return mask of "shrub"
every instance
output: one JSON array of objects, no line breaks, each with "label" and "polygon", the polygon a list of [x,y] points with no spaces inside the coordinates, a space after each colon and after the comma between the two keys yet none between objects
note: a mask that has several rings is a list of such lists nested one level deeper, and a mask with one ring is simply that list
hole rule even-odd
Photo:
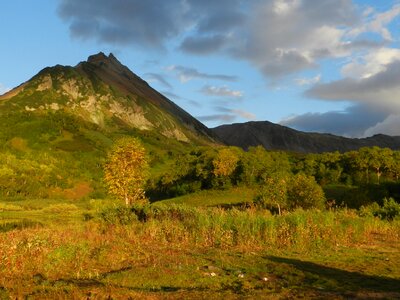
[{"label": "shrub", "polygon": [[102,210],[99,214],[99,218],[104,222],[108,224],[113,224],[118,225],[116,224],[125,225],[130,224],[138,220],[137,216],[136,215],[132,210],[132,208],[124,206],[117,206],[113,207],[109,207]]},{"label": "shrub", "polygon": [[381,206],[380,206],[375,202],[370,205],[364,207],[364,206],[360,208],[360,215],[363,216],[373,216],[381,218],[379,219],[392,220],[400,217],[400,204],[396,202],[393,198],[388,198],[390,199],[385,198],[383,201],[383,205]]},{"label": "shrub", "polygon": [[292,177],[287,187],[287,196],[288,208],[291,209],[302,208],[307,209],[314,208],[323,209],[325,205],[325,196],[322,187],[317,184],[314,177],[302,174],[298,174]]}]

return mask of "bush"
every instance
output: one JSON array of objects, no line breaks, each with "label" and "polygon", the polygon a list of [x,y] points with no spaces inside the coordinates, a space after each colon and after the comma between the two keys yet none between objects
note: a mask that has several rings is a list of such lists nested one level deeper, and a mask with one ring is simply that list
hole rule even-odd
[{"label": "bush", "polygon": [[284,176],[278,174],[270,176],[265,179],[265,183],[260,190],[259,194],[256,196],[254,201],[256,205],[262,208],[268,209],[272,212],[281,212],[281,210],[293,210],[297,208],[309,209],[312,208],[323,209],[325,206],[325,196],[322,187],[316,182],[314,177],[302,174],[298,174],[294,176],[290,176],[288,175]]},{"label": "bush", "polygon": [[288,208],[291,209],[302,208],[307,209],[314,208],[323,209],[325,206],[325,196],[322,187],[317,184],[314,177],[302,174],[298,174],[291,178],[287,188],[287,200]]},{"label": "bush", "polygon": [[363,216],[374,216],[384,220],[392,220],[398,218],[400,218],[400,204],[396,202],[393,198],[388,198],[390,199],[385,198],[383,201],[383,205],[381,206],[380,206],[376,203],[372,203],[372,204],[365,207],[364,206],[360,208],[360,215]]},{"label": "bush", "polygon": [[100,212],[99,217],[102,221],[108,224],[117,225],[117,224],[121,225],[125,225],[130,224],[138,220],[138,219],[132,208],[120,205],[121,206],[118,206],[106,208]]}]

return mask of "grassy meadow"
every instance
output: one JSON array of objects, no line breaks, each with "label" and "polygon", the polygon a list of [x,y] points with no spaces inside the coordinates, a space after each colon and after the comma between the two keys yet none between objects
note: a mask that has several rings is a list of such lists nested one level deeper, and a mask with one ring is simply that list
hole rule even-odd
[{"label": "grassy meadow", "polygon": [[[154,203],[141,207],[128,208],[113,200],[75,200],[65,201],[44,199],[0,201],[0,299],[247,299],[391,299],[400,298],[400,219],[384,220],[344,208],[332,210],[298,210],[280,215],[272,215],[269,211],[257,209],[251,205],[235,205],[251,198],[251,190],[236,188],[225,191],[207,191]],[[239,195],[244,195],[239,202]]]}]

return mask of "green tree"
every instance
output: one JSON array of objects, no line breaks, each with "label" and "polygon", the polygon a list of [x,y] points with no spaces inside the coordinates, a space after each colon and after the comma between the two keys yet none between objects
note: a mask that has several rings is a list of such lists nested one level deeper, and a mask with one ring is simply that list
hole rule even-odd
[{"label": "green tree", "polygon": [[266,178],[258,194],[255,199],[255,203],[263,208],[271,210],[278,210],[279,215],[281,214],[282,210],[287,208],[287,185],[289,178],[281,176],[279,174],[275,174],[271,176]]},{"label": "green tree", "polygon": [[391,149],[387,148],[372,147],[371,149],[370,147],[370,165],[372,169],[376,172],[378,184],[380,183],[380,179],[382,174],[386,171],[390,170],[391,168],[393,157],[393,152]]},{"label": "green tree", "polygon": [[126,205],[128,206],[135,202],[141,202],[145,201],[144,186],[148,173],[148,162],[145,150],[140,141],[134,138],[122,138],[116,142],[109,154],[105,165],[104,174],[105,181],[109,189],[109,193],[120,199],[124,200]]},{"label": "green tree", "polygon": [[399,182],[400,172],[400,151],[393,151],[393,158],[391,168],[390,170],[391,172],[394,176],[397,182],[398,180]]},{"label": "green tree", "polygon": [[270,153],[266,151],[264,147],[260,146],[255,147],[249,147],[248,151],[243,154],[239,163],[239,167],[241,174],[240,176],[242,181],[246,184],[249,185],[262,182],[262,178],[266,171],[266,170],[270,169],[273,163]]},{"label": "green tree", "polygon": [[325,196],[323,190],[320,185],[316,182],[314,177],[299,173],[292,177],[288,184],[287,191],[287,200],[289,209],[294,209],[300,207],[306,209],[313,208],[317,208],[322,209],[325,205]]}]

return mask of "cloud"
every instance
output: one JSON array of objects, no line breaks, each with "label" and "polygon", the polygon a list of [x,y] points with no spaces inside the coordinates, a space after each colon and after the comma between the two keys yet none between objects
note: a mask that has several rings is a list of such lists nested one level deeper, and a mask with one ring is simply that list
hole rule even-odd
[{"label": "cloud", "polygon": [[311,132],[317,132],[330,133],[343,136],[354,137],[360,137],[365,135],[365,131],[379,122],[385,119],[385,113],[381,111],[377,111],[371,108],[365,107],[361,105],[354,105],[343,111],[333,111],[322,113],[309,113],[293,116],[281,121],[280,125],[288,126],[302,131]]},{"label": "cloud", "polygon": [[225,86],[219,87],[206,85],[199,91],[202,93],[209,96],[223,97],[234,98],[242,98],[244,93],[240,92],[242,91],[232,90]]},{"label": "cloud", "polygon": [[396,61],[400,60],[400,49],[390,48],[385,47],[381,47],[369,52],[362,56],[354,58],[341,69],[341,72],[344,77],[357,78],[367,78],[375,75],[383,71],[385,71],[388,65]]},{"label": "cloud", "polygon": [[223,107],[216,107],[216,110],[222,112],[233,114],[242,118],[249,120],[254,120],[256,119],[256,115],[252,113],[237,109],[231,109]]},{"label": "cloud", "polygon": [[5,86],[4,85],[0,83],[0,95],[1,95],[9,91],[11,90]]},{"label": "cloud", "polygon": [[300,86],[311,85],[313,85],[319,82],[320,82],[321,78],[321,74],[319,74],[314,77],[310,78],[299,78],[295,79],[296,84]]},{"label": "cloud", "polygon": [[379,34],[384,40],[390,41],[394,40],[390,32],[387,27],[392,21],[400,15],[400,4],[395,4],[391,9],[385,12],[381,13],[374,13],[374,9],[368,8],[364,15],[368,17],[372,15],[369,21],[364,23],[359,26],[352,29],[348,34],[350,36],[357,36],[363,33],[370,32]]},{"label": "cloud", "polygon": [[220,31],[238,24],[242,14],[238,11],[240,0],[221,0],[217,1],[209,0],[170,0],[166,1],[154,0],[84,0],[61,0],[58,9],[59,16],[66,22],[70,24],[71,35],[75,38],[87,40],[93,39],[105,43],[116,45],[132,45],[154,49],[164,49],[167,41],[178,37],[185,32],[194,28],[198,28],[203,32]]},{"label": "cloud", "polygon": [[155,0],[115,0],[111,1],[105,0],[61,0],[58,10],[60,17],[70,24],[70,31],[72,36],[79,39],[94,39],[100,42],[111,44],[121,45],[134,44],[134,45],[152,48],[163,48],[166,40],[177,36],[188,21],[183,11],[182,1],[178,0],[161,1]]},{"label": "cloud", "polygon": [[197,107],[201,107],[201,104],[196,101],[185,98],[178,95],[172,92],[168,91],[164,91],[161,93],[170,99],[170,100],[174,100],[178,99],[181,100],[185,100],[190,104],[193,106]]},{"label": "cloud", "polygon": [[351,78],[346,78],[336,81],[328,83],[318,84],[305,92],[305,95],[312,98],[334,101],[351,101],[384,109],[389,112],[393,112],[393,110],[400,113],[400,84],[400,59],[399,61],[395,61],[385,66],[383,71],[369,77],[357,79]]},{"label": "cloud", "polygon": [[236,116],[235,115],[227,114],[213,114],[215,115],[201,116],[195,117],[202,122],[218,121],[225,122],[231,122],[235,120],[236,118]]},{"label": "cloud", "polygon": [[217,34],[211,36],[191,37],[186,38],[180,46],[180,49],[184,51],[184,52],[188,52],[194,54],[203,54],[201,55],[212,53],[216,51],[221,49],[225,44],[227,40],[225,36]]},{"label": "cloud", "polygon": [[251,1],[235,0],[171,0],[167,1],[155,0],[85,0],[60,0],[59,16],[70,25],[71,36],[85,40],[93,40],[114,45],[130,45],[152,49],[167,49],[176,45],[179,50],[190,54],[205,55],[217,53],[248,61],[272,81],[308,69],[318,68],[320,59],[352,56],[354,51],[360,51],[378,46],[380,42],[365,34],[370,33],[378,33],[384,41],[392,39],[388,27],[400,14],[400,5],[396,4],[386,12],[378,12],[371,10],[363,13],[351,0],[255,0]]},{"label": "cloud", "polygon": [[154,73],[147,73],[143,76],[147,77],[149,82],[158,82],[168,88],[172,88],[171,84],[165,79],[162,75]]},{"label": "cloud", "polygon": [[375,125],[369,128],[365,131],[364,136],[371,136],[377,134],[384,133],[388,135],[395,136],[400,136],[400,115],[395,115],[391,114],[385,119],[381,122],[379,122]]},{"label": "cloud", "polygon": [[377,133],[390,134],[400,134],[398,123],[400,112],[400,60],[394,60],[395,55],[390,51],[377,51],[375,58],[371,53],[367,55],[370,59],[370,61],[364,58],[365,64],[360,64],[359,73],[359,78],[346,77],[339,80],[327,83],[319,83],[307,90],[304,94],[308,97],[322,100],[333,101],[348,101],[354,105],[344,111],[340,112],[335,111],[324,113],[310,113],[293,117],[282,121],[282,124],[294,127],[300,130],[330,132],[342,135],[357,137],[369,136]]},{"label": "cloud", "polygon": [[240,117],[247,120],[255,120],[257,116],[252,113],[248,112],[238,109],[232,109],[224,107],[218,106],[214,108],[218,112],[220,112],[220,114],[214,114],[206,116],[201,116],[197,117],[200,121],[205,122],[217,122],[230,123],[234,121],[239,117]]},{"label": "cloud", "polygon": [[232,76],[220,74],[210,74],[201,72],[193,68],[190,68],[182,66],[173,65],[166,68],[169,71],[175,72],[181,82],[185,83],[193,79],[213,79],[225,81],[236,81],[237,77],[236,76]]}]

